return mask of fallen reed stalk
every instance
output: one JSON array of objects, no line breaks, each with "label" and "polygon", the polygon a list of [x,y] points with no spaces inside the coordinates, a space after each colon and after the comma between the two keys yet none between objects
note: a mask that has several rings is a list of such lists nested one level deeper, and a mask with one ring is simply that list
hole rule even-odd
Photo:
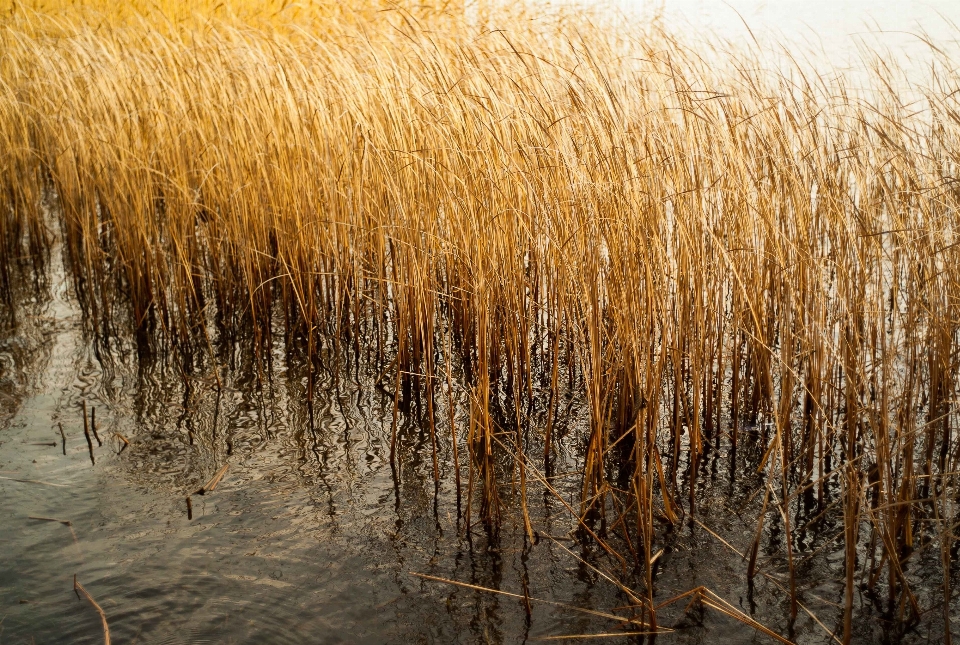
[{"label": "fallen reed stalk", "polygon": [[61,524],[65,526],[70,530],[73,540],[75,544],[79,545],[78,539],[74,529],[71,521],[45,517],[35,516],[28,516],[28,519],[40,521],[55,522]]},{"label": "fallen reed stalk", "polygon": [[96,601],[86,590],[78,580],[75,573],[74,580],[74,589],[77,593],[79,598],[81,594],[85,597],[98,613],[102,622],[104,637],[104,645],[110,645],[111,641],[109,627],[106,615],[104,611]]},{"label": "fallen reed stalk", "polygon": [[0,480],[1,479],[9,481],[14,481],[22,483],[29,483],[49,486],[56,487],[67,488],[70,486],[63,484],[59,484],[40,480],[36,480],[21,478],[16,478],[4,476],[0,476]]},{"label": "fallen reed stalk", "polygon": [[[197,490],[195,494],[202,495],[215,490],[226,473],[230,464],[226,463],[220,468],[216,472],[201,488]],[[191,505],[188,496],[188,507]]]},{"label": "fallen reed stalk", "polygon": [[[642,622],[635,619],[585,608],[574,605],[527,596],[467,583],[410,571],[410,575],[426,580],[433,581],[483,592],[515,598],[525,602],[532,602],[564,608],[576,612],[604,618],[626,624],[645,626]],[[668,633],[674,630],[663,628],[656,633]]]},{"label": "fallen reed stalk", "polygon": [[549,641],[584,640],[606,638],[622,638],[628,636],[636,636],[653,635],[661,632],[651,631],[625,631],[621,632],[596,633],[590,634],[573,634],[548,636],[529,638],[533,641]]}]

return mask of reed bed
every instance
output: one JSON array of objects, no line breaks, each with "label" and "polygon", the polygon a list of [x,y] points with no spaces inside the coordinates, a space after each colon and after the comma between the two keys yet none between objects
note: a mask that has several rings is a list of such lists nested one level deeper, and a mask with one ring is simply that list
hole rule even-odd
[{"label": "reed bed", "polygon": [[[704,454],[753,446],[762,502],[745,568],[752,582],[762,537],[775,522],[792,617],[797,615],[795,523],[802,509],[842,519],[845,550],[842,641],[850,642],[858,586],[884,596],[895,619],[909,624],[923,614],[904,564],[916,549],[940,550],[943,618],[947,639],[957,546],[959,445],[954,431],[960,327],[960,189],[960,78],[950,57],[931,45],[929,78],[920,84],[877,57],[865,87],[798,62],[758,48],[686,42],[661,25],[610,26],[599,17],[490,6],[344,11],[316,5],[262,12],[216,10],[180,15],[155,9],[125,14],[70,5],[9,8],[0,31],[0,285],[6,293],[17,268],[42,255],[59,232],[89,327],[98,338],[131,337],[145,350],[212,356],[214,342],[251,346],[266,377],[275,343],[308,357],[314,375],[324,344],[376,368],[382,389],[394,399],[393,449],[399,417],[416,411],[432,442],[434,479],[453,471],[468,536],[478,522],[494,532],[508,507],[517,509],[532,540],[536,533],[527,516],[528,487],[550,487],[562,409],[573,395],[588,409],[578,461],[583,486],[569,508],[586,533],[623,565],[646,572],[641,598],[655,630],[654,566],[663,527],[695,516]],[[453,446],[454,468],[438,463],[438,446]],[[307,399],[318,396],[308,375]]]}]

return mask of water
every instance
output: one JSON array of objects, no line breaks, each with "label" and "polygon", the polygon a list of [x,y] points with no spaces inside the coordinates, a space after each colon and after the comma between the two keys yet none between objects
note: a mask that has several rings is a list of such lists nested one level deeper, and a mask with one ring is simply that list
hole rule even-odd
[{"label": "water", "polygon": [[[276,361],[260,383],[243,353],[221,354],[223,386],[218,390],[210,372],[132,353],[130,347],[94,352],[56,251],[51,256],[49,297],[37,299],[29,288],[18,294],[19,325],[7,328],[1,346],[3,415],[0,427],[0,637],[2,643],[102,643],[101,625],[94,608],[73,593],[74,574],[105,610],[114,643],[514,643],[561,635],[616,633],[638,629],[576,608],[630,615],[630,599],[591,568],[597,567],[637,589],[640,580],[594,547],[579,545],[569,537],[576,524],[557,500],[537,490],[530,495],[531,517],[541,539],[526,545],[518,515],[509,511],[499,537],[474,527],[470,541],[457,517],[449,441],[440,441],[441,484],[434,489],[429,438],[420,426],[406,419],[400,427],[397,474],[390,467],[389,450],[392,404],[363,369],[352,366],[354,377],[324,377],[311,425],[296,357]],[[761,548],[761,575],[752,593],[745,581],[743,558],[757,515],[759,480],[750,468],[761,452],[746,442],[734,486],[725,449],[709,451],[698,499],[698,523],[686,522],[661,536],[657,575],[658,603],[702,585],[780,634],[789,634],[787,596],[777,586],[784,564],[776,546]],[[814,554],[799,568],[803,602],[827,627],[802,612],[790,636],[802,643],[826,643],[839,622],[842,593],[837,524],[828,522],[798,536],[799,555]],[[732,618],[682,601],[660,611],[661,625],[675,630],[657,639],[664,643],[772,642]],[[857,604],[861,642],[890,642],[893,634],[866,598]],[[96,408],[102,447],[93,442],[94,466],[84,438],[80,402]],[[525,584],[532,600],[529,617],[520,599],[418,578],[414,572],[522,595]],[[561,448],[572,457],[558,472],[576,463],[578,403],[572,399]],[[185,500],[227,461],[230,469],[216,491],[192,496],[193,518],[188,520]],[[937,642],[942,625],[931,619],[896,642]],[[551,481],[570,500],[580,481],[575,473]],[[939,589],[917,588],[922,601],[932,602]],[[641,636],[622,636],[601,642],[642,642]],[[121,453],[120,433],[132,443]],[[65,456],[58,423],[67,435]]]},{"label": "water", "polygon": [[[263,390],[243,365],[229,375],[219,395],[209,380],[186,385],[166,364],[97,360],[86,338],[61,266],[53,266],[53,297],[45,304],[22,303],[21,325],[3,342],[5,417],[0,436],[0,541],[3,565],[0,569],[0,642],[77,643],[102,640],[96,611],[72,593],[74,574],[105,609],[115,643],[513,642],[526,636],[595,630],[594,622],[575,612],[535,604],[529,621],[518,600],[422,580],[409,574],[421,572],[490,587],[518,590],[521,576],[530,576],[530,593],[583,607],[627,604],[578,568],[576,560],[549,543],[533,548],[534,566],[523,549],[489,544],[481,531],[470,546],[457,532],[456,508],[446,490],[435,501],[430,467],[424,458],[422,437],[412,436],[397,485],[386,457],[383,429],[393,409],[353,382],[325,383],[329,396],[318,404],[315,434],[300,417],[303,382],[278,374]],[[97,410],[102,448],[93,443],[96,465],[91,464],[78,405],[84,400]],[[198,489],[224,460],[232,464],[220,487],[204,496],[193,495],[193,520],[186,517],[185,495]],[[570,521],[554,528],[548,503],[540,514],[541,525],[562,535]],[[505,526],[501,541],[516,546],[517,527]],[[115,432],[128,437],[132,445],[120,454]],[[62,424],[67,438],[64,456],[57,423]],[[29,516],[69,520],[70,526]]]}]

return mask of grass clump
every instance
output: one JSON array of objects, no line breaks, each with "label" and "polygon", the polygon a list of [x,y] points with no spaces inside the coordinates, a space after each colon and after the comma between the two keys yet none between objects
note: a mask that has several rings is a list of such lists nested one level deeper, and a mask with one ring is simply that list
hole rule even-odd
[{"label": "grass clump", "polygon": [[764,501],[746,566],[751,581],[765,522],[778,521],[792,617],[797,613],[795,522],[801,508],[841,518],[845,543],[843,641],[850,641],[857,580],[885,598],[890,614],[907,623],[923,613],[904,566],[912,551],[929,547],[941,550],[944,623],[947,634],[958,514],[956,411],[960,310],[957,165],[960,128],[956,65],[932,48],[930,81],[918,85],[878,58],[867,89],[854,88],[840,75],[817,75],[788,57],[771,67],[760,50],[688,44],[657,24],[629,30],[556,13],[534,17],[520,9],[482,7],[345,12],[318,4],[255,12],[238,5],[180,14],[160,6],[126,13],[69,4],[64,8],[10,6],[0,32],[0,196],[0,276],[5,286],[24,257],[40,257],[52,238],[43,206],[52,198],[78,296],[98,337],[133,336],[145,347],[204,353],[215,342],[251,343],[263,362],[275,342],[304,349],[315,365],[324,338],[377,367],[399,415],[421,398],[439,480],[438,443],[466,448],[465,526],[479,519],[494,530],[507,503],[502,484],[515,483],[529,536],[526,487],[550,483],[565,391],[581,398],[589,412],[577,461],[583,485],[571,509],[592,539],[646,571],[645,605],[655,624],[653,571],[660,520],[674,524],[695,515],[705,453],[756,449]]}]

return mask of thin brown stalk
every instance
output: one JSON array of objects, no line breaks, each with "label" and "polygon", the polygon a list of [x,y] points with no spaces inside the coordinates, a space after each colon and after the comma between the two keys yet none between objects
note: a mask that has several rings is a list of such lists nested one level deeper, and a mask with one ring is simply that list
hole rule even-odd
[{"label": "thin brown stalk", "polygon": [[74,577],[74,589],[78,594],[78,596],[82,594],[96,610],[102,622],[104,638],[104,645],[110,645],[111,641],[109,627],[106,615],[101,607],[79,582],[76,575]]}]

